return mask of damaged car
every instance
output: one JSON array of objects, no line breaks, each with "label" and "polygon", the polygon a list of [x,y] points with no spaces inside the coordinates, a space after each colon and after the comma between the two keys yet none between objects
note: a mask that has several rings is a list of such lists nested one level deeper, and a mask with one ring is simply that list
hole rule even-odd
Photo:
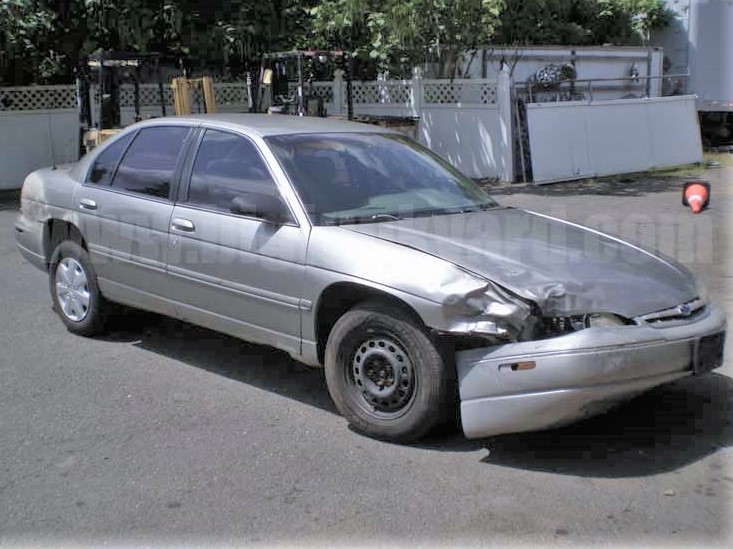
[{"label": "damaged car", "polygon": [[658,385],[721,366],[727,319],[686,269],[673,260],[589,228],[534,212],[503,206],[441,158],[404,136],[375,126],[317,118],[241,114],[160,118],[131,125],[74,164],[35,171],[25,179],[15,231],[19,251],[35,266],[47,272],[55,310],[70,332],[90,336],[102,332],[115,303],[141,308],[280,349],[306,364],[324,367],[328,389],[339,411],[357,430],[372,436],[401,441],[419,438],[454,411],[458,399],[462,429],[469,438],[553,427],[591,415]]}]

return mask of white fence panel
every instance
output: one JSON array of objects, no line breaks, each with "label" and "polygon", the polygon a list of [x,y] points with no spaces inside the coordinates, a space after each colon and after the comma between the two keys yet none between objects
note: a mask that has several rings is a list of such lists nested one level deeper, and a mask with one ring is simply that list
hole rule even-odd
[{"label": "white fence panel", "polygon": [[702,146],[694,96],[672,97],[591,102],[539,103],[526,105],[533,176],[534,182],[539,184],[557,181],[634,172],[702,161]]},{"label": "white fence panel", "polygon": [[[245,83],[213,83],[217,112],[228,113],[248,112],[248,91]],[[143,119],[163,116],[163,110],[160,103],[160,90],[157,84],[141,84],[139,88],[140,114]],[[126,126],[135,122],[134,94],[134,86],[130,84],[120,85],[120,126]],[[99,98],[96,84],[90,89],[92,125],[96,125],[99,120]],[[173,94],[169,84],[163,84],[163,97],[166,109],[166,116],[174,115]],[[193,94],[191,104],[192,112],[197,113],[199,108],[203,111],[203,100],[200,94]]]},{"label": "white fence panel", "polygon": [[426,107],[422,110],[419,125],[419,141],[448,161],[462,172],[470,177],[481,178],[493,177],[502,178],[504,166],[504,146],[498,109],[494,108],[464,108],[458,109]]},{"label": "white fence panel", "polygon": [[[361,83],[358,101],[354,103],[354,113],[387,116],[420,117],[417,136],[419,140],[471,177],[502,177],[512,171],[506,167],[506,137],[503,133],[496,99],[497,87],[495,83],[480,82],[402,81]],[[56,106],[75,106],[74,87],[63,87],[55,96],[52,89],[39,89],[30,94],[23,90],[11,90],[14,110],[0,111],[0,140],[7,145],[0,161],[0,188],[18,188],[27,174],[35,169],[53,164],[75,161],[78,157],[78,111],[74,108],[50,108]],[[246,110],[246,95],[241,95],[242,86],[234,85],[219,95],[224,85],[218,84],[217,96],[219,112],[241,112]],[[157,85],[142,85],[140,94],[141,114],[145,117],[161,115]],[[346,111],[346,104],[330,103],[341,99],[345,103],[345,88],[340,95],[331,83],[315,83],[315,88],[326,101],[328,112]],[[134,98],[131,87],[121,89],[121,123],[126,126],[134,121]],[[170,90],[166,89],[167,114],[173,113]],[[48,104],[49,110],[24,110]]]},{"label": "white fence panel", "polygon": [[419,141],[451,163],[468,176],[475,178],[496,178],[509,181],[513,176],[511,130],[508,120],[510,87],[508,75],[502,74],[498,82],[483,80],[419,80]]},{"label": "white fence panel", "polygon": [[427,105],[448,105],[452,106],[461,105],[489,105],[496,104],[498,87],[495,81],[462,79],[446,80],[422,80],[422,104]]},{"label": "white fence panel", "polygon": [[72,85],[63,85],[61,86],[38,86],[16,87],[0,87],[0,111],[24,111],[77,108],[76,87]]},{"label": "white fence panel", "polygon": [[[509,179],[513,176],[510,130],[505,119],[502,123],[500,99],[502,91],[508,96],[509,92],[508,78],[501,92],[496,81],[455,79],[451,80],[432,80],[416,78],[411,80],[383,81],[353,81],[352,86],[353,111],[355,115],[414,117],[418,119],[417,139],[471,177]],[[337,77],[334,82],[314,82],[310,84],[310,94],[322,97],[328,114],[345,114],[347,110],[346,82]],[[290,92],[295,93],[296,85],[291,83]]]},{"label": "white fence panel", "polygon": [[79,114],[76,108],[70,109],[0,111],[0,143],[2,143],[2,154],[0,154],[0,189],[18,189],[27,175],[34,170],[44,167],[76,161],[79,154]]}]

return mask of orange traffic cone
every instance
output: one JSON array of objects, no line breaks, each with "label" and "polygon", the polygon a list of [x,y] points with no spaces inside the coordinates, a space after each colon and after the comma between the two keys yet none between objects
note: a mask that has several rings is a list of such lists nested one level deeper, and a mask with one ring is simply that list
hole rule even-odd
[{"label": "orange traffic cone", "polygon": [[693,213],[697,214],[704,209],[708,207],[710,196],[710,183],[696,181],[694,182],[688,182],[684,184],[682,201],[683,205],[688,206],[692,209]]}]

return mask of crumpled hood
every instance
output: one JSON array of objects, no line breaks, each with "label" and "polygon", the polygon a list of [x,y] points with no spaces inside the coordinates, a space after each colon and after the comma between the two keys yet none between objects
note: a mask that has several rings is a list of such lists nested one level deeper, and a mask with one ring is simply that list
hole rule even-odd
[{"label": "crumpled hood", "polygon": [[596,231],[529,211],[508,208],[471,213],[411,218],[399,221],[341,226],[346,229],[418,249],[446,260],[501,285],[519,295],[536,302],[546,316],[596,312],[611,312],[630,318],[678,305],[697,297],[697,285],[689,271],[674,261]]}]

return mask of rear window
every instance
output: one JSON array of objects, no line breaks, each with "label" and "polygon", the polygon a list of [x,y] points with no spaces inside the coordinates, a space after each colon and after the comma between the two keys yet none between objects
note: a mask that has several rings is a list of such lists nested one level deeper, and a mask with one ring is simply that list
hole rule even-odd
[{"label": "rear window", "polygon": [[161,126],[141,129],[125,154],[113,178],[111,187],[162,198],[168,198],[181,151],[190,128],[182,126]]},{"label": "rear window", "polygon": [[102,185],[109,185],[115,170],[120,159],[130,142],[135,132],[126,135],[118,139],[108,146],[96,159],[89,173],[87,181],[91,183]]}]

